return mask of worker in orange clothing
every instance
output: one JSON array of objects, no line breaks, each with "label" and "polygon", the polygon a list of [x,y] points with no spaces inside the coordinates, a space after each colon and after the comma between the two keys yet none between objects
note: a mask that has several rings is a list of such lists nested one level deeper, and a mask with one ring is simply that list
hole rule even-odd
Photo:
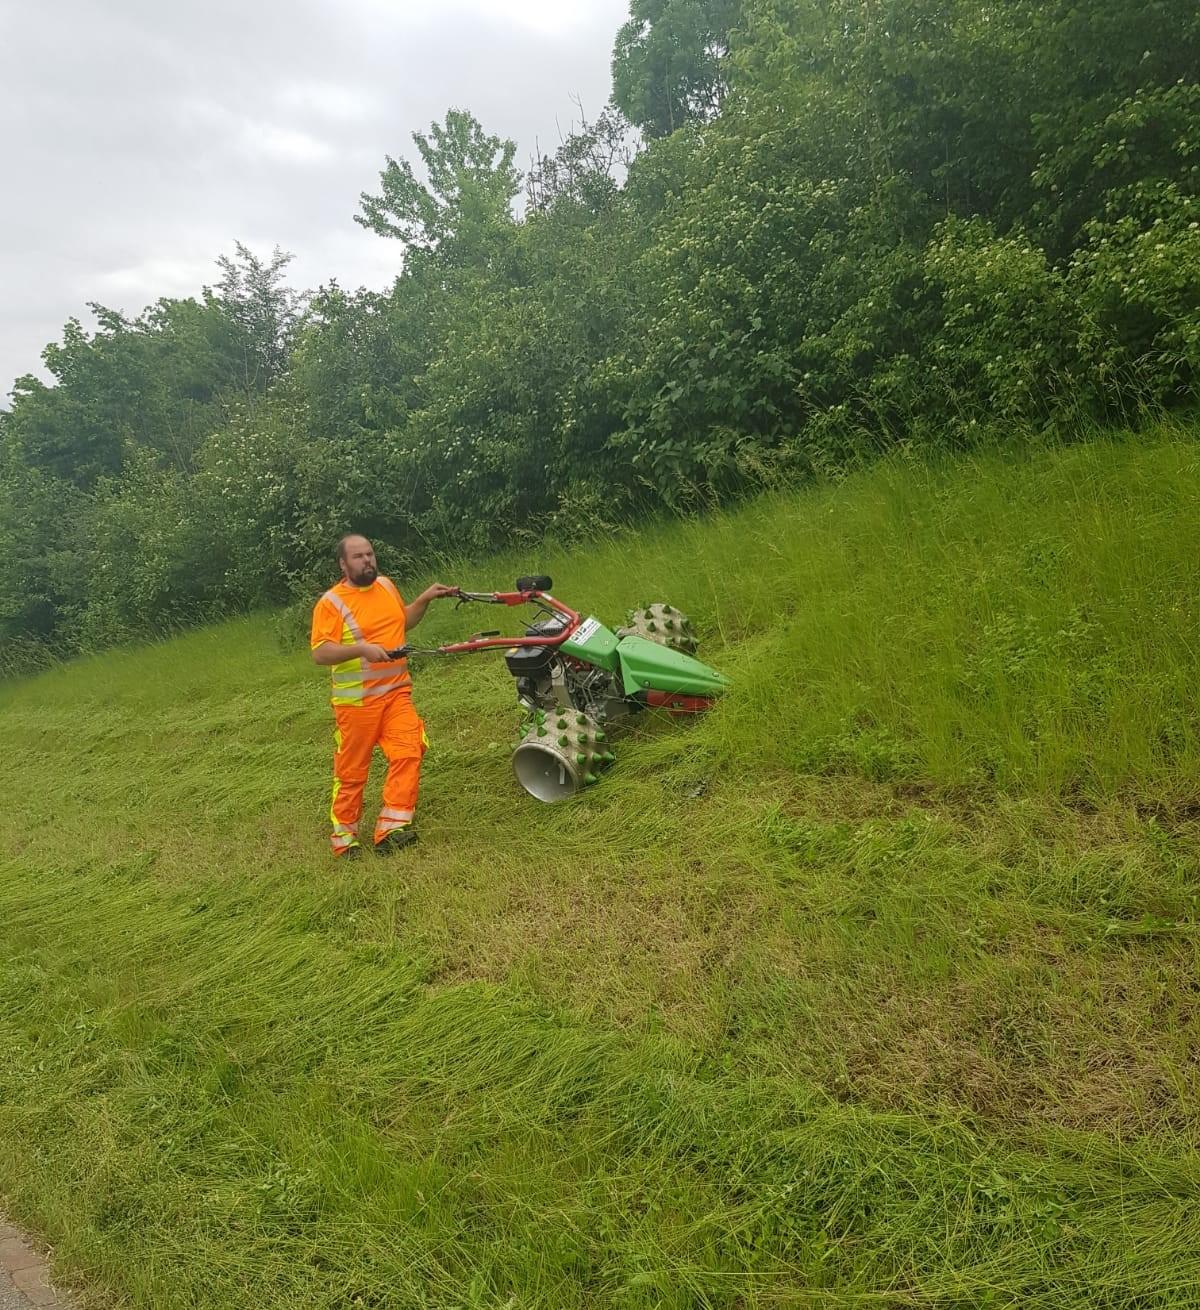
[{"label": "worker in orange clothing", "polygon": [[334,779],[330,817],[332,824],[331,847],[336,857],[361,855],[358,827],[369,766],[376,745],[380,747],[388,762],[381,809],[373,836],[376,852],[392,852],[416,841],[413,825],[421,763],[427,744],[424,725],[412,705],[410,677],[405,659],[392,660],[388,652],[404,645],[407,630],[421,621],[431,600],[457,595],[456,589],[435,583],[407,606],[391,579],[379,574],[371,541],[352,533],[341,540],[336,551],[343,579],[319,598],[312,616],[311,651],[315,664],[331,667],[335,733]]}]

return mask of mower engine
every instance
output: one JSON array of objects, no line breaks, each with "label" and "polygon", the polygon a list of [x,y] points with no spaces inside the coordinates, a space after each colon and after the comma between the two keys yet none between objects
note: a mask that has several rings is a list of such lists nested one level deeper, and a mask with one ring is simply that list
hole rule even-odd
[{"label": "mower engine", "polygon": [[[506,665],[516,679],[518,700],[528,711],[566,709],[585,712],[599,723],[634,712],[642,706],[628,703],[611,672],[594,666],[579,658],[560,653],[556,647],[513,647],[506,654]],[[557,616],[532,623],[525,632],[528,637],[558,636],[568,624],[566,619]]]}]

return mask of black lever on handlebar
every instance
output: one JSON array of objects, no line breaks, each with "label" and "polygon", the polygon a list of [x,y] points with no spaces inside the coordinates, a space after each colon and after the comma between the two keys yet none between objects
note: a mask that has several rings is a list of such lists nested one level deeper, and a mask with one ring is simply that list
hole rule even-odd
[{"label": "black lever on handlebar", "polygon": [[406,643],[405,645],[386,651],[389,660],[396,660],[413,656],[436,656],[450,653],[438,648],[416,647]]}]

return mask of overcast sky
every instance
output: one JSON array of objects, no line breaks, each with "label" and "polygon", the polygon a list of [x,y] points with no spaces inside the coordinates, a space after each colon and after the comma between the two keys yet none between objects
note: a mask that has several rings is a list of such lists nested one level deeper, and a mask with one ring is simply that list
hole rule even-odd
[{"label": "overcast sky", "polygon": [[526,166],[536,142],[551,150],[578,115],[577,99],[591,118],[608,101],[612,39],[629,10],[626,0],[141,0],[0,0],[0,398],[22,372],[40,371],[40,351],[72,314],[85,318],[88,300],[135,313],[162,295],[191,295],[218,277],[215,259],[239,239],[263,256],[276,244],[296,254],[290,281],[305,289],[336,277],[344,287],[386,286],[397,270],[401,246],[367,232],[352,221],[361,191],[375,191],[385,154],[415,156],[410,137],[453,106],[470,109],[489,132],[517,141],[517,164]]}]

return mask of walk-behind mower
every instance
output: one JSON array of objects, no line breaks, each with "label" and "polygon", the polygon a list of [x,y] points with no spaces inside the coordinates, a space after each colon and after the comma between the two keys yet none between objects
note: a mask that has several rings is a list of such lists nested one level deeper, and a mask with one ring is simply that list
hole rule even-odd
[{"label": "walk-behind mower", "polygon": [[503,636],[499,631],[479,632],[464,641],[429,649],[407,645],[389,653],[392,659],[410,655],[454,655],[503,648],[508,669],[516,679],[517,699],[526,711],[512,760],[516,779],[532,796],[547,803],[561,800],[596,782],[614,760],[607,729],[617,721],[648,710],[678,716],[702,713],[729,684],[725,677],[693,657],[698,645],[688,618],[668,604],[656,603],[632,612],[629,625],[612,631],[593,617],[584,617],[551,595],[552,580],[546,576],[519,577],[513,592],[485,593],[458,591],[459,602],[533,607],[537,614],[521,636]]}]

